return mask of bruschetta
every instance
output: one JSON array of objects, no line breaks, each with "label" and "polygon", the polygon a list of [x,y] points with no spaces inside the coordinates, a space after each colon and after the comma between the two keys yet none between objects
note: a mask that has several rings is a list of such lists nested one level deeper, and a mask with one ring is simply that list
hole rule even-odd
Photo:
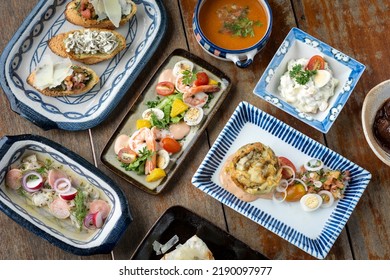
[{"label": "bruschetta", "polygon": [[69,59],[65,59],[64,61],[58,62],[53,62],[49,60],[39,65],[27,78],[27,83],[36,89],[36,90],[44,95],[54,97],[72,95],[85,93],[92,89],[99,81],[99,78],[93,70],[87,67],[79,65],[73,65]]},{"label": "bruschetta", "polygon": [[115,29],[130,21],[131,18],[136,14],[137,6],[130,0],[74,0],[67,4],[65,11],[65,18],[70,22],[76,25],[88,28],[92,28]]},{"label": "bruschetta", "polygon": [[112,30],[105,29],[89,28],[91,29],[73,30],[65,33],[61,33],[51,38],[48,42],[49,48],[56,54],[65,58],[67,57],[73,60],[87,64],[95,64],[105,60],[111,59],[113,57],[126,47],[126,42],[124,37],[119,33]]}]

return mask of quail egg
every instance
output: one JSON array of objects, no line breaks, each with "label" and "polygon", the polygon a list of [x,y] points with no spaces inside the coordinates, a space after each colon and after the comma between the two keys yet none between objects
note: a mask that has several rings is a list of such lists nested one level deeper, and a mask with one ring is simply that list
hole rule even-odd
[{"label": "quail egg", "polygon": [[317,194],[310,193],[305,195],[300,199],[300,202],[301,206],[304,211],[311,212],[317,210],[322,204],[322,198],[321,196]]},{"label": "quail egg", "polygon": [[178,76],[180,76],[183,72],[188,70],[188,71],[192,72],[193,68],[194,68],[194,64],[191,62],[187,60],[183,60],[178,62],[174,65],[173,71],[173,75]]},{"label": "quail egg", "polygon": [[168,167],[170,159],[170,157],[169,153],[165,150],[159,150],[157,154],[157,159],[156,163],[158,168],[165,169]]},{"label": "quail egg", "polygon": [[204,114],[204,112],[202,108],[194,107],[192,107],[188,109],[184,116],[184,120],[189,126],[193,126],[197,125],[202,121]]},{"label": "quail egg", "polygon": [[160,120],[164,118],[164,112],[161,110],[157,108],[150,108],[146,110],[142,113],[142,118],[147,120],[151,120],[150,119],[153,113],[159,120]]}]

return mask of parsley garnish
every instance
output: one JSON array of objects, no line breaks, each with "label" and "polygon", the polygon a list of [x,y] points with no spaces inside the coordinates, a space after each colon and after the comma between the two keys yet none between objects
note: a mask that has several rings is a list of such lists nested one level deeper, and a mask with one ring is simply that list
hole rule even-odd
[{"label": "parsley garnish", "polygon": [[[254,37],[255,35],[254,30],[254,26],[262,26],[262,23],[258,20],[254,21],[249,19],[248,16],[249,11],[249,7],[244,7],[241,11],[240,15],[236,18],[231,18],[227,21],[225,21],[223,25],[224,29],[231,33],[235,36],[244,37]],[[233,9],[229,10],[229,13],[233,13],[237,11],[239,9],[235,8],[237,9]]]},{"label": "parsley garnish", "polygon": [[191,85],[196,79],[196,73],[189,70],[185,70],[182,72],[183,78],[182,80],[185,85]]},{"label": "parsley garnish", "polygon": [[79,222],[80,227],[80,229],[82,225],[85,217],[86,217],[87,213],[87,211],[86,207],[84,203],[85,198],[83,192],[80,190],[78,190],[77,194],[74,199],[75,205],[74,215],[78,222]]},{"label": "parsley garnish", "polygon": [[316,74],[318,72],[315,70],[303,70],[301,64],[296,64],[298,65],[294,65],[292,69],[289,73],[290,77],[295,80],[298,84],[304,85],[309,82],[310,78]]}]

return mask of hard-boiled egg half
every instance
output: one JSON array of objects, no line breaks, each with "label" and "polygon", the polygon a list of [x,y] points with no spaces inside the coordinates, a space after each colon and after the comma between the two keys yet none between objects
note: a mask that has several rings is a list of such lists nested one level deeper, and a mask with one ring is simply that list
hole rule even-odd
[{"label": "hard-boiled egg half", "polygon": [[311,212],[317,210],[322,204],[322,198],[320,195],[312,193],[311,193],[304,195],[300,200],[300,202],[301,206],[304,211]]},{"label": "hard-boiled egg half", "polygon": [[176,77],[181,75],[184,71],[188,71],[192,72],[193,68],[194,68],[194,64],[190,61],[186,60],[184,60],[177,62],[174,66],[173,71],[173,75],[176,76]]},{"label": "hard-boiled egg half", "polygon": [[193,126],[197,125],[202,121],[204,114],[204,112],[202,108],[194,107],[192,107],[188,109],[184,116],[184,120],[189,126]]}]

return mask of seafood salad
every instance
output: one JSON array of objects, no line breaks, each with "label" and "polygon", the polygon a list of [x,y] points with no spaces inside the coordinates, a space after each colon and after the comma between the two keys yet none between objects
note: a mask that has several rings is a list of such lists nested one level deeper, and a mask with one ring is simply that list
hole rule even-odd
[{"label": "seafood salad", "polygon": [[287,102],[293,105],[302,112],[307,113],[316,113],[319,111],[325,111],[329,105],[329,100],[335,93],[335,88],[338,84],[338,80],[334,78],[332,72],[324,58],[318,55],[315,55],[309,59],[303,58],[289,61],[286,72],[282,76],[280,80],[280,84],[278,88],[281,95]]},{"label": "seafood salad", "polygon": [[123,133],[117,136],[114,143],[114,151],[123,168],[142,176],[146,175],[143,181],[148,182],[157,182],[165,177],[168,171],[185,147],[184,143],[192,138],[207,114],[211,100],[222,90],[222,84],[212,79],[208,73],[188,60],[182,60],[175,63],[173,67],[162,71],[150,97],[145,102],[146,110],[136,112],[136,119],[129,132]]},{"label": "seafood salad", "polygon": [[19,164],[10,168],[5,177],[5,185],[8,188],[26,201],[27,205],[34,207],[37,211],[54,220],[64,227],[73,229],[76,232],[92,232],[102,227],[111,210],[111,206],[99,191],[98,188],[84,181],[79,177],[68,172],[59,164],[48,158],[41,159],[37,153],[24,156]]}]

